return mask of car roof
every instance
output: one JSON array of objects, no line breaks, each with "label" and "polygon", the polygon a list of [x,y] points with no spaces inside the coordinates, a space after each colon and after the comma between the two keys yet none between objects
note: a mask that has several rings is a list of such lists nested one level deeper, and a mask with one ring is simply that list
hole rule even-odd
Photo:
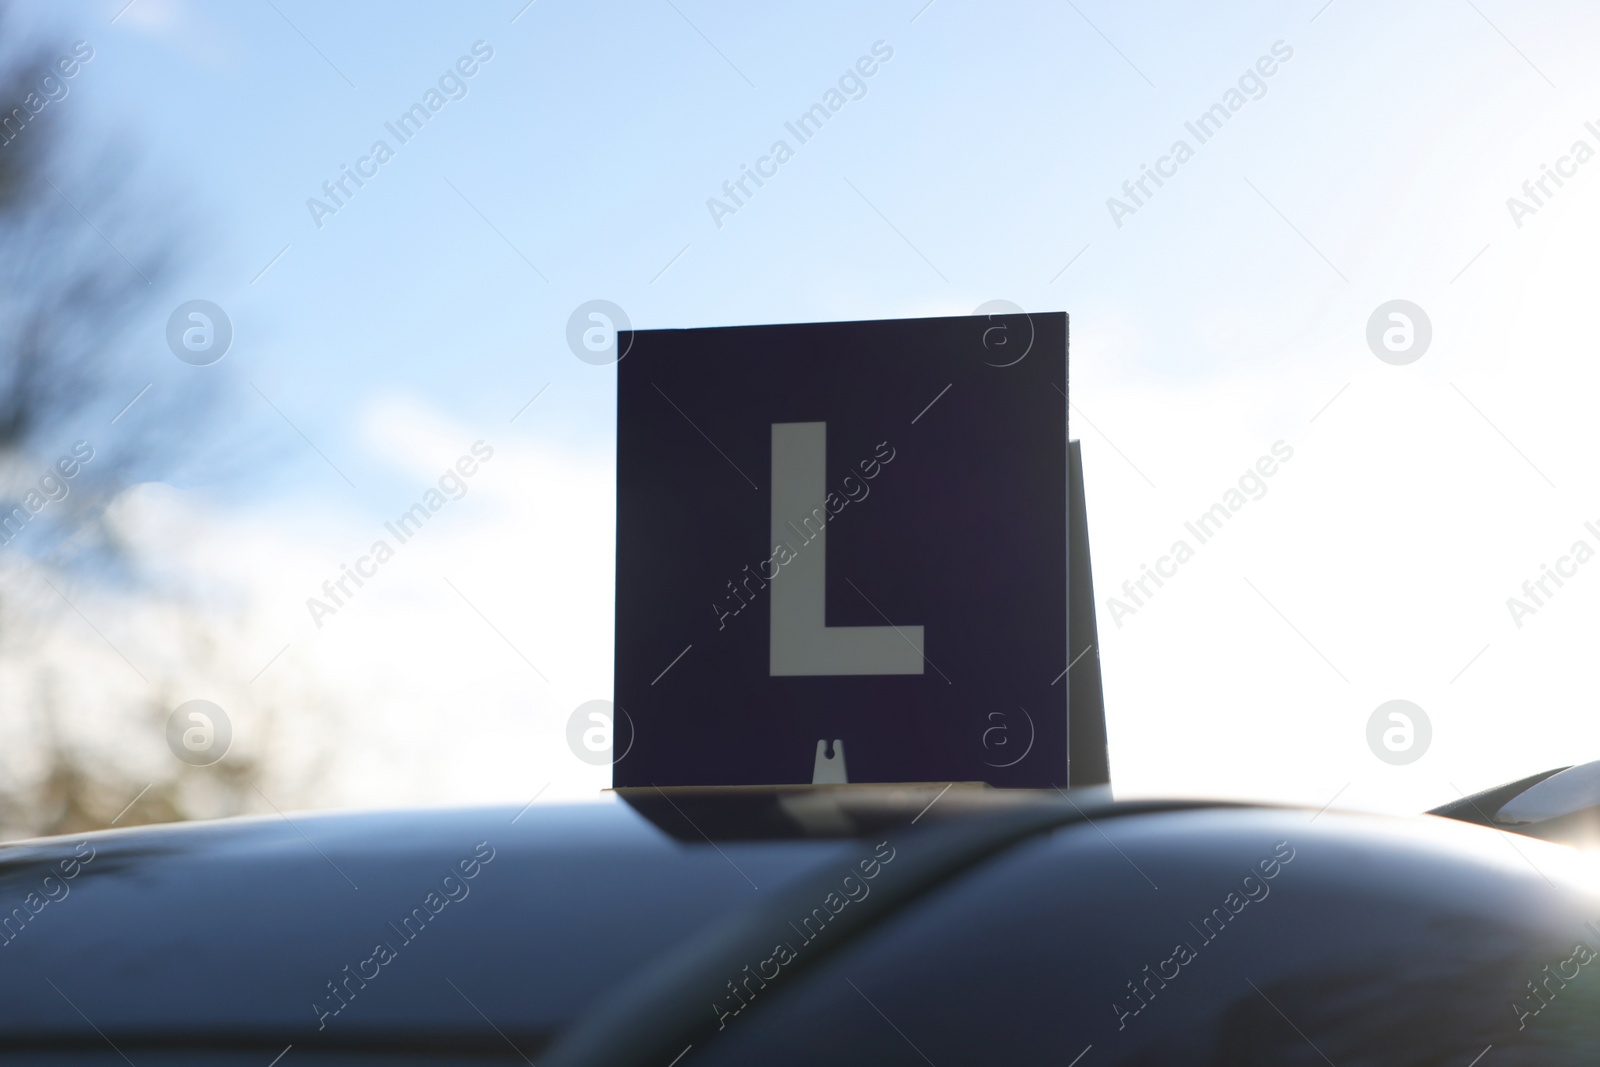
[{"label": "car roof", "polygon": [[[1057,805],[1002,817],[945,827],[928,839],[891,831],[886,844],[856,843],[856,864],[830,864],[762,900],[602,997],[539,1061],[541,1067],[771,1063],[777,1064],[919,1062],[914,1049],[939,1062],[1066,1062],[1090,1044],[1098,1061],[1122,1063],[1322,1063],[1368,1062],[1465,1063],[1490,1043],[1506,1063],[1592,1063],[1600,994],[1582,982],[1523,1034],[1513,1010],[1519,997],[1539,1004],[1523,983],[1547,963],[1575,956],[1574,942],[1600,936],[1589,924],[1600,912],[1596,864],[1581,851],[1445,819],[1244,806],[1177,809],[1123,805]],[[1158,990],[1150,967],[1181,966],[1179,943],[1204,961],[1149,1013],[1127,1023]]]},{"label": "car roof", "polygon": [[[425,1039],[501,1044],[483,1017],[534,1047],[617,977],[843,847],[833,839],[731,842],[712,848],[681,843],[615,798],[580,804],[254,818],[136,828],[0,846],[0,1043],[13,1047],[99,1041],[95,1029],[136,1044],[177,1033],[230,1045],[243,1034],[266,1045],[294,1040],[412,1047]],[[374,955],[380,944],[390,945],[392,959]]]},{"label": "car roof", "polygon": [[[538,1054],[577,1019],[626,1000],[630,983],[674,960],[686,962],[741,920],[856,863],[864,840],[919,841],[895,877],[926,867],[906,899],[1032,836],[1073,824],[1103,837],[1104,820],[1186,810],[1218,816],[1196,822],[1197,834],[1226,833],[1228,804],[1205,801],[1115,802],[1104,790],[1067,794],[941,786],[653,790],[573,804],[279,816],[145,827],[0,845],[0,1044],[13,1048],[169,1047],[175,1042],[206,1049],[352,1048]],[[1378,818],[1252,805],[1255,812],[1290,829],[1308,826],[1361,843]],[[1505,850],[1495,831],[1429,817],[1410,821],[1447,851]]]}]

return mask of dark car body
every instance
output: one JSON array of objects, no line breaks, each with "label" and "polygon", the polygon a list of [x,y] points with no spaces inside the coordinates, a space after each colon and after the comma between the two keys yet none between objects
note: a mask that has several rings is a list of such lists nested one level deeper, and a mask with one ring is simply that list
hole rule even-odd
[{"label": "dark car body", "polygon": [[573,805],[260,818],[130,830],[20,843],[0,849],[0,1049],[7,1064],[200,1064],[694,1063],[1425,1064],[1596,1063],[1600,1044],[1600,874],[1585,852],[1458,821],[1199,803],[1117,803],[1097,793],[1066,796],[974,789],[936,795],[843,787],[777,796],[647,796]]}]

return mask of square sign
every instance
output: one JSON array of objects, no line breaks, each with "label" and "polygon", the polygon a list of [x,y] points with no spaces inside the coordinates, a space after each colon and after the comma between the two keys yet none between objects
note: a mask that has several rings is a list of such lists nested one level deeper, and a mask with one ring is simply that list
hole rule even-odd
[{"label": "square sign", "polygon": [[616,622],[616,786],[737,785],[823,782],[985,781],[998,786],[1067,786],[1069,750],[1067,316],[1014,313],[948,318],[633,332],[619,337]]}]

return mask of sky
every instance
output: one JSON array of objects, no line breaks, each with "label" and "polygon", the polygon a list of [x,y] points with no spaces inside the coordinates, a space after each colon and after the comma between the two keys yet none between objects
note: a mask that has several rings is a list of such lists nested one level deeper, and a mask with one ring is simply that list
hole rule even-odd
[{"label": "sky", "polygon": [[[62,123],[77,156],[116,142],[193,253],[131,331],[125,360],[142,400],[108,396],[84,434],[116,450],[165,391],[202,379],[209,391],[187,448],[123,493],[114,514],[153,569],[200,598],[229,666],[195,677],[171,649],[168,606],[123,590],[83,590],[84,613],[57,612],[46,637],[105,706],[153,684],[228,707],[245,738],[265,705],[288,706],[302,744],[333,748],[333,806],[576,799],[610,783],[565,744],[571,710],[611,694],[616,369],[580,361],[566,344],[567,318],[586,300],[609,299],[641,329],[966,314],[991,299],[1071,315],[1071,432],[1083,445],[1113,776],[1119,795],[1201,794],[1413,812],[1545,768],[1600,758],[1592,665],[1600,566],[1577,563],[1534,604],[1522,587],[1600,536],[1600,486],[1593,474],[1595,240],[1600,226],[1600,89],[1592,61],[1600,20],[1579,3],[1417,2],[971,4],[954,0],[746,5],[697,0],[443,4],[116,0],[21,9],[49,40],[94,50],[42,120]],[[479,441],[492,453],[451,502],[335,615],[313,620],[305,604]],[[731,215],[706,206],[845,72],[873,52],[884,58],[856,97]],[[1154,594],[1122,591],[1274,450],[1293,456]],[[235,333],[224,359],[202,368],[177,361],[164,339],[171,310],[196,298],[222,307]],[[1389,764],[1369,746],[1369,720],[1391,699],[1421,707],[1432,737],[1414,762]],[[1369,319],[1397,299],[1421,309],[1432,337],[1411,363],[1386,362],[1369,342]],[[452,98],[404,144],[385,129],[445,78]],[[1233,91],[1240,106],[1204,143],[1186,128]],[[357,165],[377,171],[335,205],[323,186]],[[382,138],[393,158],[362,164]]]}]

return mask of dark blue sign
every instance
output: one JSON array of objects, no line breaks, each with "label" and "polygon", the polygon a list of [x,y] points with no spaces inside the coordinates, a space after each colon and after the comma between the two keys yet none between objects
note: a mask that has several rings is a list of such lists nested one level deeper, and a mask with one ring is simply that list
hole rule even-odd
[{"label": "dark blue sign", "polygon": [[615,786],[728,785],[828,782],[984,781],[1005,786],[1068,785],[1068,665],[1079,650],[1069,649],[1067,316],[1015,315],[634,332],[621,338],[619,372],[615,699],[622,759],[614,765]]}]

